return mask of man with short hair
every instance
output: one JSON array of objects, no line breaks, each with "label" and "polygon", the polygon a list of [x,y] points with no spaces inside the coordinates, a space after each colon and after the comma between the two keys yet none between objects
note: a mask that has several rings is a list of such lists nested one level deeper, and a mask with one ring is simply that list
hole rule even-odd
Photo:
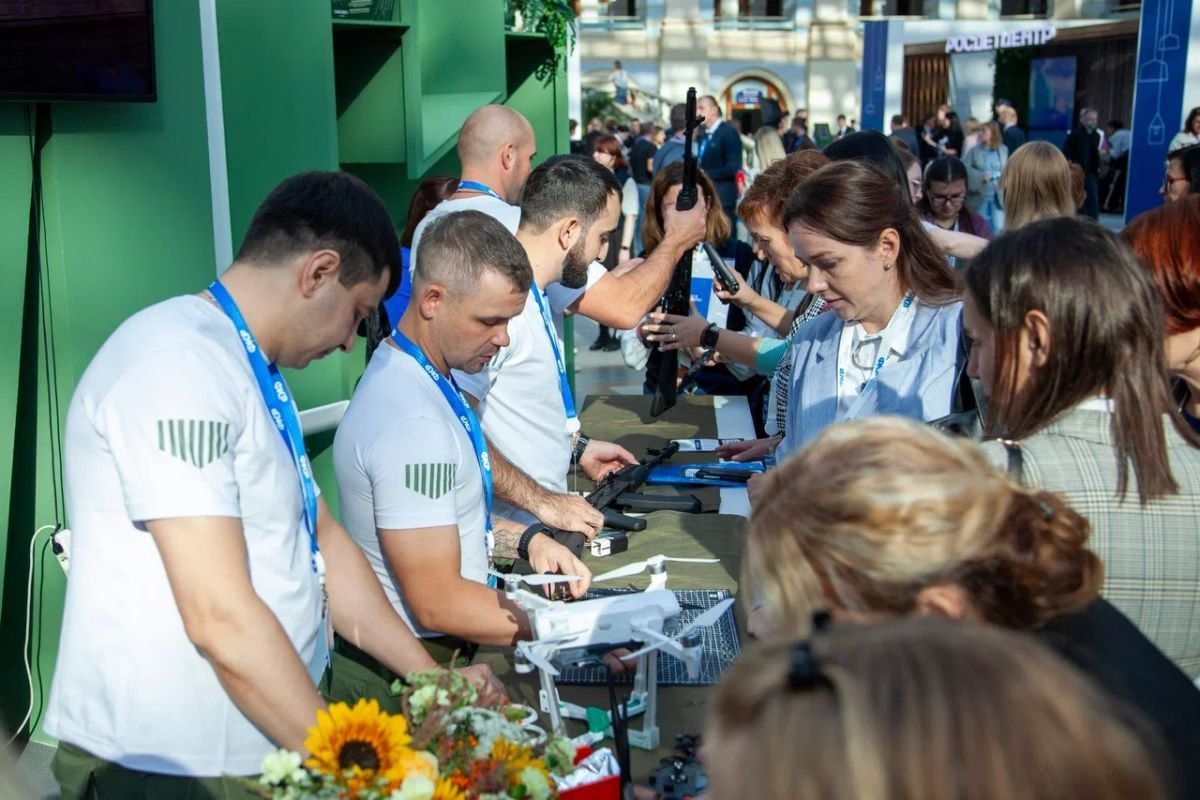
[{"label": "man with short hair", "polygon": [[[379,197],[357,178],[344,173],[310,172],[285,180],[259,206],[233,264],[205,292],[165,300],[128,318],[103,344],[78,382],[67,416],[64,465],[67,511],[74,535],[58,659],[45,726],[60,742],[53,767],[64,797],[254,796],[237,781],[220,777],[256,775],[265,756],[280,747],[300,752],[324,702],[317,688],[330,669],[330,637],[335,630],[399,674],[435,666],[387,601],[363,556],[326,507],[313,480],[297,409],[279,367],[301,368],[335,350],[351,350],[357,325],[398,281],[399,249],[392,221]],[[473,677],[493,683],[486,670]]]},{"label": "man with short hair", "polygon": [[471,653],[475,645],[509,645],[532,636],[527,615],[488,582],[493,558],[525,558],[540,572],[559,572],[582,577],[570,587],[577,597],[586,590],[590,573],[569,550],[542,533],[523,536],[527,525],[514,523],[495,512],[491,455],[479,421],[459,389],[460,382],[486,368],[510,342],[509,331],[528,304],[532,276],[527,254],[501,223],[476,210],[442,216],[428,227],[416,266],[412,299],[393,335],[376,350],[334,438],[334,459],[341,505],[349,532],[366,554],[393,605],[439,662],[449,660],[455,651]]},{"label": "man with short hair", "polygon": [[1068,134],[1062,149],[1068,161],[1080,165],[1084,173],[1085,202],[1079,213],[1094,219],[1099,219],[1099,199],[1098,178],[1100,163],[1100,151],[1102,143],[1102,135],[1098,129],[1098,112],[1092,108],[1084,108],[1079,115],[1079,124]]},{"label": "man with short hair", "polygon": [[731,124],[725,123],[720,107],[713,96],[706,95],[699,98],[696,111],[703,119],[704,136],[698,141],[698,166],[713,182],[718,199],[730,223],[730,231],[737,232],[736,208],[738,196],[736,179],[743,166],[743,155],[741,137]]},{"label": "man with short hair", "polygon": [[637,188],[638,196],[638,211],[632,244],[632,256],[642,253],[642,227],[641,223],[653,181],[653,160],[658,148],[653,139],[657,126],[647,125],[628,152],[629,170]]},{"label": "man with short hair", "polygon": [[1026,134],[1019,125],[1018,115],[1011,101],[1003,98],[995,102],[996,117],[1003,127],[1003,134],[1004,143],[1008,149],[1010,156],[1022,145],[1026,142]]},{"label": "man with short hair", "polygon": [[892,116],[890,123],[891,129],[891,136],[904,143],[910,153],[915,156],[919,156],[919,145],[915,131],[910,127],[906,118],[901,114],[897,114]]},{"label": "man with short hair", "polygon": [[532,172],[522,199],[522,222],[516,234],[532,265],[534,281],[522,312],[509,326],[510,341],[482,372],[455,376],[465,393],[479,401],[479,414],[489,439],[518,467],[545,488],[559,492],[567,491],[567,474],[574,461],[594,481],[636,460],[628,451],[611,443],[591,440],[581,434],[565,370],[561,342],[552,323],[546,289],[557,282],[571,289],[586,285],[589,266],[607,246],[620,214],[621,187],[612,172],[593,160],[572,156],[557,156],[546,161]]},{"label": "man with short hair", "polygon": [[836,119],[837,125],[837,130],[835,135],[835,139],[841,139],[850,134],[855,132],[855,130],[847,121],[847,117],[843,114],[839,114]]},{"label": "man with short hair", "polygon": [[652,161],[652,172],[656,174],[670,164],[683,160],[685,149],[685,132],[687,121],[685,104],[679,103],[671,107],[669,114],[670,136],[657,151]]}]

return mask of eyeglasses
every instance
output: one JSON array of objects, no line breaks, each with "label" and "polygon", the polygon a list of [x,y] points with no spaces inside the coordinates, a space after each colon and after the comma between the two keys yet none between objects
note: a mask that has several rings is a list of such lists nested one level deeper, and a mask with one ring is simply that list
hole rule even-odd
[{"label": "eyeglasses", "polygon": [[961,193],[952,195],[945,195],[932,192],[928,194],[932,202],[944,205],[946,204],[957,205],[963,203],[965,199],[965,193]]},{"label": "eyeglasses", "polygon": [[1169,190],[1175,182],[1184,181],[1186,182],[1189,179],[1181,177],[1175,177],[1168,174],[1164,176],[1163,184],[1163,188]]}]

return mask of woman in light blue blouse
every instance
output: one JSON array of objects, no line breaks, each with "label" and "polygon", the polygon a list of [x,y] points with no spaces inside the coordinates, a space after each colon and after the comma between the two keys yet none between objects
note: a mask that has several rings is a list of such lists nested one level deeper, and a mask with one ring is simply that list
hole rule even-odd
[{"label": "woman in light blue blouse", "polygon": [[797,257],[809,267],[808,290],[820,296],[832,311],[801,327],[793,341],[792,380],[785,437],[778,450],[781,457],[794,451],[830,425],[850,419],[889,413],[927,422],[951,413],[960,347],[961,289],[942,252],[935,246],[902,192],[907,190],[875,167],[857,162],[837,162],[818,170],[796,190],[782,219]]}]

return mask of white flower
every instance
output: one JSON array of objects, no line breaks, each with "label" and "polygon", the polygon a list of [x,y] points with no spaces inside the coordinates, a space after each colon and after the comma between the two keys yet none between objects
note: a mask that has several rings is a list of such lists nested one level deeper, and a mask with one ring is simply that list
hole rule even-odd
[{"label": "white flower", "polygon": [[261,774],[261,782],[268,785],[277,785],[287,780],[299,782],[298,773],[301,778],[305,773],[300,768],[302,760],[300,754],[284,749],[280,749],[269,754],[264,758],[260,768]]},{"label": "white flower", "polygon": [[548,800],[551,792],[550,786],[542,772],[532,767],[525,767],[519,775],[522,786],[526,789],[527,797],[531,800]]},{"label": "white flower", "polygon": [[394,790],[387,800],[430,800],[435,790],[434,782],[423,776],[409,776],[404,780],[399,789]]}]

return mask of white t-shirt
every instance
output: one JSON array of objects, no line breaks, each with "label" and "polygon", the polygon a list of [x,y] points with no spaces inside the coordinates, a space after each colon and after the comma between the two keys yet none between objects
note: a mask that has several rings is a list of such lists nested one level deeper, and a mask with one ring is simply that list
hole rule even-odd
[{"label": "white t-shirt", "polygon": [[310,566],[310,538],[303,522],[303,503],[296,467],[268,412],[235,329],[221,309],[194,295],[162,301],[128,319],[103,345],[82,376],[68,410],[64,458],[67,517],[74,536],[59,652],[45,728],[54,736],[128,768],[159,773],[204,776],[255,774],[274,745],[233,705],[211,666],[189,641],[159,553],[143,521],[200,516],[239,517],[243,524],[252,587],[276,616],[316,684],[328,662],[319,583]]},{"label": "white t-shirt", "polygon": [[478,211],[494,218],[501,222],[509,232],[515,234],[519,225],[521,214],[519,206],[511,205],[496,197],[486,194],[479,194],[464,198],[444,200],[428,212],[418,225],[414,233],[410,253],[410,270],[415,270],[417,261],[418,245],[426,227],[435,220],[452,213],[464,211]]},{"label": "white t-shirt", "polygon": [[501,453],[543,487],[561,492],[566,490],[566,477],[571,461],[571,437],[566,428],[566,417],[556,360],[537,303],[532,294],[538,288],[532,287],[524,308],[508,325],[509,344],[501,350],[481,372],[471,375],[455,372],[454,377],[464,391],[480,400],[477,412],[489,439]]},{"label": "white t-shirt", "polygon": [[472,443],[438,387],[411,356],[386,343],[375,350],[336,433],[333,453],[343,525],[367,556],[393,606],[419,637],[442,635],[419,626],[381,547],[378,530],[395,531],[457,525],[460,540],[461,576],[466,579],[486,584],[488,564],[485,535],[485,508],[481,473]]},{"label": "white t-shirt", "polygon": [[[588,265],[586,282],[583,287],[575,288],[569,288],[558,282],[550,284],[546,289],[546,295],[559,339],[563,337],[563,327],[566,311],[578,301],[586,291],[595,285],[599,280],[607,275],[607,271],[603,265],[597,261],[593,261]],[[619,243],[610,240],[610,246],[619,247]]]}]

